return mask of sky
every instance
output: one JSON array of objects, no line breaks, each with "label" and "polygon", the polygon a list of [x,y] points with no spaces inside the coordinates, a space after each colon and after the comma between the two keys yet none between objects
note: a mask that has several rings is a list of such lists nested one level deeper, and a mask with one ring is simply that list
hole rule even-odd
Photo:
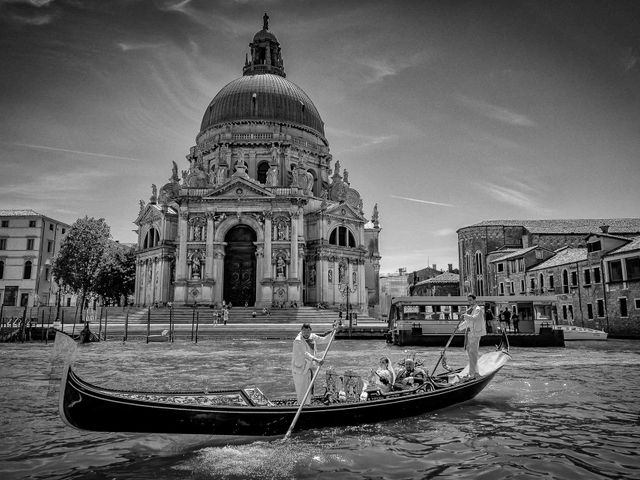
[{"label": "sky", "polygon": [[271,29],[281,44],[287,78],[308,93],[322,117],[333,158],[349,171],[350,186],[360,192],[368,219],[377,203],[382,231],[380,235],[381,273],[458,264],[456,229],[486,220],[527,219],[613,218],[640,217],[640,1],[536,1],[514,0],[459,1],[149,0],[69,1],[43,0],[0,0],[0,209],[31,209],[68,224],[85,215],[106,219],[115,240],[132,244],[140,198],[148,202],[152,184],[163,185],[171,175],[172,160],[186,170],[188,149],[194,144],[206,106],[223,86],[241,76],[248,45],[268,11]]}]

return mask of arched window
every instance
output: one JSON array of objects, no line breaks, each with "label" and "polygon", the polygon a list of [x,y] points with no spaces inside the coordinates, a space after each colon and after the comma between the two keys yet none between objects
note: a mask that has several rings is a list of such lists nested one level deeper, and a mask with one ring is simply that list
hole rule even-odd
[{"label": "arched window", "polygon": [[333,245],[341,246],[345,247],[356,248],[356,244],[354,236],[348,228],[344,226],[339,226],[334,229],[331,233],[329,239],[329,243]]},{"label": "arched window", "polygon": [[23,279],[29,279],[31,278],[32,268],[32,262],[30,261],[26,261],[24,265],[23,275]]},{"label": "arched window", "polygon": [[143,244],[143,248],[145,249],[154,247],[158,245],[160,241],[159,240],[159,233],[157,229],[153,228],[151,228],[147,233],[144,240]]},{"label": "arched window", "polygon": [[267,179],[267,173],[270,167],[269,163],[265,161],[263,161],[258,165],[257,172],[257,180],[261,183],[266,183]]},{"label": "arched window", "polygon": [[476,270],[476,274],[481,275],[483,274],[483,257],[482,253],[478,251],[478,252],[475,253],[475,261],[476,265],[475,266]]},{"label": "arched window", "polygon": [[4,261],[0,261],[0,279],[2,279],[4,274]]}]

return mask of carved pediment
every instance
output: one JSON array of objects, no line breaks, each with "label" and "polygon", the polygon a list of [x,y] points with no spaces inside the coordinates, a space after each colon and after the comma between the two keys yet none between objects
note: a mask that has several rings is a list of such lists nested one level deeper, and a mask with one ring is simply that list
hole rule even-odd
[{"label": "carved pediment", "polygon": [[249,199],[269,199],[274,198],[274,195],[268,190],[264,188],[258,183],[242,177],[236,177],[213,191],[207,195],[203,197],[203,200],[226,200]]},{"label": "carved pediment", "polygon": [[366,222],[365,217],[359,213],[356,209],[345,203],[334,205],[327,209],[326,214],[328,216],[348,220],[352,220],[362,222]]},{"label": "carved pediment", "polygon": [[[151,223],[162,219],[163,215],[161,208],[158,204],[147,204],[140,212],[137,218],[134,222],[137,225],[141,225]],[[170,207],[168,207],[167,213],[171,213],[176,214],[177,212]]]}]

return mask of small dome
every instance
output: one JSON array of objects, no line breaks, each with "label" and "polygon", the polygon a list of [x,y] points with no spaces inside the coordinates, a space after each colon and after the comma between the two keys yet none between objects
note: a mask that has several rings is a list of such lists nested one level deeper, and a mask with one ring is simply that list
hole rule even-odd
[{"label": "small dome", "polygon": [[231,82],[221,89],[211,102],[205,112],[201,126],[201,132],[221,123],[247,120],[260,120],[296,124],[310,128],[324,137],[324,129],[323,122],[315,106],[305,92],[295,84],[281,76],[272,74],[259,74],[257,75],[246,75]]},{"label": "small dome", "polygon": [[260,41],[268,40],[275,43],[279,43],[275,36],[270,31],[263,29],[255,34],[253,39],[253,43],[262,42]]}]

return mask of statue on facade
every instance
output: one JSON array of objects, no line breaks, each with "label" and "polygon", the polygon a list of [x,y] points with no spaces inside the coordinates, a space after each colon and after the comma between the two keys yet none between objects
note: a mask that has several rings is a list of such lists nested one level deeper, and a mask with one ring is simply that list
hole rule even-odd
[{"label": "statue on facade", "polygon": [[152,194],[150,198],[150,203],[156,203],[157,201],[157,186],[154,184],[151,185],[152,189]]},{"label": "statue on facade", "polygon": [[221,185],[226,182],[227,178],[227,167],[225,166],[219,166],[217,167],[216,178],[216,185]]},{"label": "statue on facade", "polygon": [[266,185],[269,186],[277,186],[278,168],[276,165],[271,165],[267,173],[266,181]]},{"label": "statue on facade", "polygon": [[145,207],[145,203],[141,198],[139,201],[140,210],[139,208],[139,213],[142,213]]},{"label": "statue on facade", "polygon": [[345,268],[343,264],[340,264],[339,267],[339,276],[338,281],[340,284],[344,283],[345,278]]},{"label": "statue on facade", "polygon": [[169,180],[173,183],[177,183],[179,182],[178,171],[178,167],[175,161],[172,161],[173,166],[172,167],[172,174],[170,179]]},{"label": "statue on facade", "polygon": [[271,153],[272,164],[273,164],[277,165],[279,161],[281,152],[280,148],[275,145],[275,144],[276,143],[272,144]]},{"label": "statue on facade", "polygon": [[377,202],[374,206],[373,212],[372,216],[371,221],[373,224],[374,228],[379,228],[379,218],[378,207]]},{"label": "statue on facade", "polygon": [[277,277],[280,278],[284,278],[285,276],[285,262],[282,256],[280,254],[276,259],[276,269]]},{"label": "statue on facade", "polygon": [[208,179],[210,184],[214,186],[218,185],[217,184],[217,166],[210,167]]},{"label": "statue on facade", "polygon": [[333,283],[333,269],[329,269],[328,272],[328,283]]},{"label": "statue on facade", "polygon": [[200,279],[201,266],[201,262],[199,256],[195,255],[193,258],[192,263],[192,278],[195,279]]}]

